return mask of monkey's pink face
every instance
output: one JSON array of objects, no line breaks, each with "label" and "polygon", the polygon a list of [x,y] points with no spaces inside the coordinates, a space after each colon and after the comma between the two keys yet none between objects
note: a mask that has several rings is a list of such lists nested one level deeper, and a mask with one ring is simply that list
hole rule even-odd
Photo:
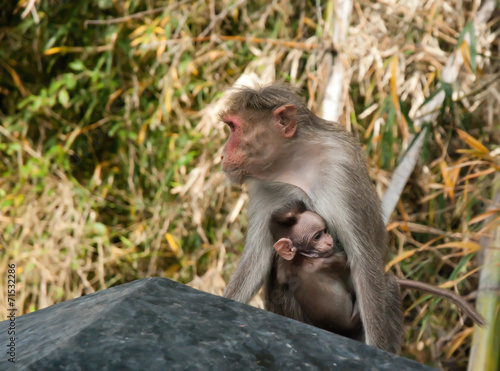
[{"label": "monkey's pink face", "polygon": [[257,177],[272,166],[281,150],[283,140],[278,130],[272,125],[265,125],[268,123],[255,122],[247,121],[239,115],[233,114],[228,114],[223,117],[223,121],[229,126],[230,133],[222,154],[222,162],[221,167],[231,181],[237,183],[241,183],[248,177]]}]

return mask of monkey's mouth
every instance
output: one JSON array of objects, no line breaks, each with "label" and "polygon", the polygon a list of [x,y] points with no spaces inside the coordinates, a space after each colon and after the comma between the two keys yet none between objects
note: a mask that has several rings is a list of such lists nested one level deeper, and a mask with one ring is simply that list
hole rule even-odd
[{"label": "monkey's mouth", "polygon": [[240,169],[226,169],[222,168],[222,170],[225,174],[228,179],[233,183],[242,184],[246,177],[246,174]]},{"label": "monkey's mouth", "polygon": [[221,166],[222,171],[227,175],[236,174],[240,174],[241,172],[241,170],[237,168],[230,168],[223,166]]}]

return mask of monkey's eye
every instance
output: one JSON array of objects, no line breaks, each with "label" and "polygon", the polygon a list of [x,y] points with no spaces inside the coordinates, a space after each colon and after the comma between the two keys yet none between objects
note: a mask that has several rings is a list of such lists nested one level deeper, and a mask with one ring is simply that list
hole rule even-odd
[{"label": "monkey's eye", "polygon": [[224,122],[227,124],[231,131],[232,133],[235,129],[235,126],[233,122],[231,121],[226,121],[228,122]]},{"label": "monkey's eye", "polygon": [[318,232],[314,237],[314,240],[317,241],[321,238],[322,232]]}]

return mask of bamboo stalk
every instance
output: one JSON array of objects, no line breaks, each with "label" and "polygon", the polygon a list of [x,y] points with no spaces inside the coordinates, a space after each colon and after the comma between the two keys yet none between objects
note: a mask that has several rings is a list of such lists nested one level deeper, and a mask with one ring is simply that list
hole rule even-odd
[{"label": "bamboo stalk", "polygon": [[325,96],[322,105],[322,117],[329,121],[338,122],[343,109],[345,98],[349,84],[346,77],[346,58],[342,51],[347,35],[347,31],[349,24],[349,20],[352,9],[352,0],[339,0],[335,1],[331,0],[328,4],[327,9],[327,16],[331,14],[330,19],[326,23],[333,26],[332,35],[333,48],[337,51],[328,83],[325,90]]},{"label": "bamboo stalk", "polygon": [[[481,271],[476,307],[480,314],[484,316],[488,323],[483,329],[476,325],[474,329],[473,341],[468,368],[469,371],[496,371],[500,369],[500,225],[493,232],[491,237],[484,240],[486,243],[483,249],[483,267]],[[498,190],[494,199],[500,200],[500,190]]]}]

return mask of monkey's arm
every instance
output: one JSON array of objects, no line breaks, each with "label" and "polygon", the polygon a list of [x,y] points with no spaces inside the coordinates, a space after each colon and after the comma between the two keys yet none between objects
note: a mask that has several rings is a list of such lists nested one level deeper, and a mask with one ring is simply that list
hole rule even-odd
[{"label": "monkey's arm", "polygon": [[248,233],[244,250],[239,263],[230,280],[224,293],[225,297],[242,302],[248,303],[260,288],[269,274],[273,259],[274,250],[272,246],[272,239],[268,228],[261,228],[259,221],[253,220],[255,223],[250,224],[252,219],[249,219]]},{"label": "monkey's arm", "polygon": [[248,213],[248,228],[245,246],[241,259],[226,288],[224,296],[231,299],[247,303],[255,295],[269,275],[273,261],[274,249],[269,224],[271,213],[279,207],[294,199],[301,199],[305,194],[296,188],[283,185],[279,188],[272,184],[249,182],[249,187],[250,199]]},{"label": "monkey's arm", "polygon": [[434,295],[440,296],[450,300],[464,311],[468,316],[472,318],[475,323],[482,327],[485,326],[486,322],[484,318],[466,301],[462,297],[451,291],[439,288],[432,285],[421,282],[411,280],[403,279],[398,279],[398,283],[400,287],[407,288],[415,289],[423,291],[430,293]]}]

